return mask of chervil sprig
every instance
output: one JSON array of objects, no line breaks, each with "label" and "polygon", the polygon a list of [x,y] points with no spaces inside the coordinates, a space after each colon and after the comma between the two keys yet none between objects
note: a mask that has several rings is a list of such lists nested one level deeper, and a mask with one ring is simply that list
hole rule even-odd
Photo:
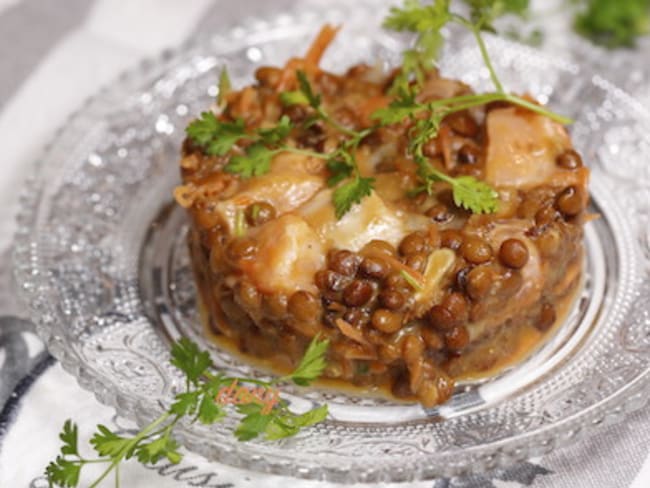
[{"label": "chervil sprig", "polygon": [[329,186],[336,187],[333,193],[332,200],[337,218],[341,218],[350,208],[372,192],[374,179],[361,176],[356,160],[355,152],[362,139],[370,133],[371,129],[356,131],[341,124],[328,113],[322,105],[322,97],[314,91],[306,74],[302,71],[296,71],[299,90],[280,93],[280,100],[285,105],[305,105],[313,108],[313,115],[308,119],[307,124],[312,124],[320,119],[348,137],[337,149],[330,153],[323,153],[297,148],[283,143],[293,128],[291,121],[287,116],[282,116],[276,126],[248,132],[243,121],[228,122],[220,121],[213,112],[204,112],[201,117],[190,124],[187,129],[188,136],[208,154],[222,156],[232,152],[240,141],[249,141],[245,149],[231,156],[223,170],[248,178],[263,175],[269,171],[273,157],[283,152],[289,152],[327,160],[327,166],[331,175],[328,181]]},{"label": "chervil sprig", "polygon": [[300,90],[282,93],[280,99],[284,105],[308,105],[315,111],[314,115],[306,122],[310,124],[317,120],[321,120],[335,129],[349,137],[339,145],[337,149],[329,154],[321,154],[327,161],[327,167],[330,172],[328,186],[335,187],[332,196],[332,201],[337,219],[342,218],[353,206],[372,193],[375,179],[361,176],[355,154],[358,146],[363,139],[372,132],[373,128],[357,131],[344,126],[330,116],[322,105],[321,96],[315,93],[304,71],[297,71],[296,75]]},{"label": "chervil sprig", "polygon": [[[435,181],[447,182],[452,188],[455,203],[473,212],[493,212],[497,210],[498,194],[487,184],[469,176],[454,178],[435,168],[424,155],[422,149],[427,142],[436,137],[444,118],[451,114],[499,101],[518,106],[565,124],[571,123],[570,119],[554,113],[544,107],[522,97],[506,93],[491,61],[481,33],[485,30],[493,30],[493,20],[505,13],[523,14],[528,4],[528,0],[464,0],[469,7],[469,15],[465,16],[451,10],[451,0],[436,0],[425,6],[418,0],[406,0],[402,8],[393,7],[383,25],[389,29],[416,33],[415,45],[404,52],[402,67],[392,86],[392,92],[395,98],[389,106],[376,111],[372,116],[377,124],[361,131],[343,125],[328,113],[323,105],[322,96],[314,90],[306,73],[296,70],[297,90],[280,93],[279,98],[283,105],[303,105],[309,107],[311,114],[304,123],[305,128],[320,121],[346,136],[332,152],[324,153],[295,147],[284,142],[294,127],[288,117],[283,116],[275,127],[247,131],[242,121],[229,122],[220,120],[212,113],[205,113],[187,128],[188,136],[208,154],[222,156],[232,153],[224,170],[248,178],[263,175],[269,171],[273,157],[282,152],[291,152],[311,157],[325,159],[329,172],[328,185],[334,188],[332,201],[336,215],[339,219],[364,198],[372,193],[375,179],[362,176],[356,160],[357,149],[362,140],[380,127],[410,121],[408,150],[417,164],[422,186],[416,189],[431,192]],[[475,38],[495,89],[494,93],[472,94],[425,102],[418,101],[418,95],[427,73],[435,66],[443,41],[442,29],[450,22],[459,24],[470,30]]]},{"label": "chervil sprig", "polygon": [[293,373],[271,381],[231,377],[210,372],[214,366],[207,351],[203,351],[192,341],[183,338],[172,346],[170,362],[184,374],[186,390],[177,394],[171,406],[156,419],[132,436],[119,435],[103,425],[99,425],[89,442],[100,457],[91,459],[80,456],[78,445],[78,427],[70,420],[66,421],[59,436],[62,442],[60,453],[46,468],[45,474],[50,486],[69,488],[78,487],[83,466],[91,464],[106,464],[106,469],[89,487],[95,488],[113,472],[115,476],[115,486],[119,486],[119,467],[122,462],[135,457],[141,463],[154,464],[164,458],[175,464],[181,461],[180,444],[173,437],[174,428],[181,419],[189,417],[191,421],[209,425],[222,420],[228,412],[225,406],[228,399],[221,396],[243,385],[255,385],[268,393],[268,399],[252,398],[237,405],[236,410],[243,416],[233,435],[243,442],[261,435],[270,441],[297,434],[301,429],[322,421],[327,417],[328,409],[325,404],[303,413],[295,413],[290,410],[287,402],[279,398],[274,386],[281,381],[291,381],[300,386],[307,386],[321,375],[325,367],[325,357],[329,342],[316,336],[309,345],[301,361]]},{"label": "chervil sprig", "polygon": [[[486,183],[469,176],[454,178],[435,168],[424,155],[422,149],[427,142],[437,136],[443,119],[448,115],[492,102],[503,101],[543,115],[563,124],[569,124],[571,120],[521,97],[506,93],[490,59],[486,46],[481,34],[482,30],[493,30],[492,22],[505,12],[521,13],[528,3],[515,0],[470,0],[466,2],[470,7],[470,14],[467,18],[450,10],[450,0],[435,0],[432,5],[422,5],[419,0],[406,0],[402,8],[393,7],[383,26],[390,29],[413,32],[417,35],[414,48],[405,52],[401,73],[394,81],[393,92],[397,94],[396,100],[387,107],[376,111],[371,117],[383,125],[399,124],[407,118],[412,124],[409,134],[409,152],[418,165],[418,174],[423,183],[422,189],[431,193],[433,181],[442,181],[451,184],[455,204],[476,213],[495,212],[498,207],[498,193]],[[470,30],[475,38],[495,89],[495,93],[464,95],[422,103],[417,101],[417,94],[428,66],[424,61],[435,62],[442,42],[441,29],[449,22],[455,22]]]},{"label": "chervil sprig", "polygon": [[402,68],[400,73],[396,78],[392,87],[392,92],[403,98],[413,97],[414,93],[414,87],[411,82],[421,85],[424,81],[426,72],[434,67],[444,41],[441,30],[450,20],[449,6],[450,0],[436,0],[430,5],[422,5],[419,0],[406,0],[402,8],[392,7],[384,23],[384,27],[391,30],[413,32],[417,34],[416,40],[413,47],[404,51],[402,55]]}]

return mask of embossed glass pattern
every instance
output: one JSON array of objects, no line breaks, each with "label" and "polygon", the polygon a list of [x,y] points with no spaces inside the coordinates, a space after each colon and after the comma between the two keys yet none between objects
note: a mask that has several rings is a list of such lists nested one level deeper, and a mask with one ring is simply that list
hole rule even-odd
[{"label": "embossed glass pattern", "polygon": [[[362,1],[345,8],[250,22],[227,33],[190,45],[142,64],[90,99],[65,125],[42,157],[23,193],[15,251],[15,275],[41,335],[62,365],[101,400],[142,424],[158,415],[183,386],[180,375],[168,364],[169,340],[185,334],[209,348],[219,368],[247,376],[264,374],[207,342],[201,333],[185,241],[186,220],[183,212],[171,204],[171,190],[178,181],[177,156],[187,122],[212,102],[220,69],[227,64],[234,84],[248,83],[258,65],[280,63],[303,48],[322,21],[345,22],[345,28],[324,61],[328,68],[337,70],[359,61],[395,63],[404,40],[379,31],[381,12]],[[527,91],[577,120],[571,129],[573,140],[592,168],[593,211],[601,215],[587,226],[584,288],[565,324],[541,350],[522,364],[487,381],[459,386],[452,402],[432,410],[334,391],[285,389],[285,396],[298,409],[326,400],[331,406],[331,419],[289,440],[238,443],[231,434],[234,418],[211,427],[185,423],[178,433],[187,447],[212,459],[255,470],[343,482],[398,481],[460,474],[502,466],[545,453],[592,432],[596,426],[611,423],[646,403],[650,381],[650,189],[650,115],[632,98],[589,69],[513,44],[491,38],[489,43],[498,72],[511,90]],[[489,87],[489,77],[471,40],[452,32],[442,69],[446,75],[457,76],[479,89]]]}]

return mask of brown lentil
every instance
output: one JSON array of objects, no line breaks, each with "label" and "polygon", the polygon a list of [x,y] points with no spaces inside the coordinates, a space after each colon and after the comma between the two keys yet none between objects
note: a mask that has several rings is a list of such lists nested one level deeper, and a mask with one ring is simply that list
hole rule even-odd
[{"label": "brown lentil", "polygon": [[456,133],[468,137],[475,137],[478,133],[479,127],[475,120],[468,112],[458,112],[450,115],[445,119]]},{"label": "brown lentil", "polygon": [[379,279],[380,280],[384,278],[389,272],[390,268],[386,261],[379,257],[365,257],[362,261],[359,269],[362,275],[369,278]]},{"label": "brown lentil", "polygon": [[406,236],[402,241],[399,246],[399,251],[402,255],[406,256],[426,251],[427,247],[427,243],[425,237],[421,234],[423,233],[415,232]]},{"label": "brown lentil", "polygon": [[417,362],[421,360],[423,356],[425,347],[424,341],[422,339],[419,335],[409,335],[404,338],[402,345],[402,356],[407,364],[412,364]]},{"label": "brown lentil", "polygon": [[404,295],[400,292],[396,290],[392,289],[387,289],[381,291],[378,297],[380,304],[384,307],[390,310],[398,310],[403,307],[406,301]]},{"label": "brown lentil", "polygon": [[246,209],[245,214],[247,223],[251,226],[259,226],[275,218],[276,214],[275,208],[271,204],[261,201],[250,204]]},{"label": "brown lentil", "polygon": [[370,319],[368,314],[362,310],[357,308],[353,308],[345,312],[342,318],[351,325],[356,326],[362,326],[366,324]]},{"label": "brown lentil", "polygon": [[238,237],[231,240],[226,249],[226,255],[228,259],[234,262],[244,259],[250,259],[257,253],[257,245],[254,239],[245,235],[244,237]]},{"label": "brown lentil", "polygon": [[456,317],[454,317],[449,309],[441,305],[436,305],[432,307],[429,313],[429,321],[432,326],[437,329],[442,330],[448,330],[454,327],[457,323]]},{"label": "brown lentil", "polygon": [[386,241],[380,240],[372,240],[363,247],[360,254],[384,254],[388,256],[395,256],[396,252],[395,248],[391,244]]},{"label": "brown lentil", "polygon": [[437,332],[430,328],[424,327],[421,332],[422,337],[427,347],[432,350],[441,350],[444,346],[444,342],[442,337]]},{"label": "brown lentil", "polygon": [[398,290],[410,289],[410,286],[404,277],[400,272],[393,272],[388,275],[385,281],[385,286],[387,289]]},{"label": "brown lentil", "polygon": [[333,250],[329,252],[327,257],[329,270],[330,269],[344,276],[353,276],[356,274],[359,264],[359,257],[350,251],[346,250]]},{"label": "brown lentil", "polygon": [[483,298],[487,295],[494,281],[494,272],[490,267],[482,265],[484,266],[478,266],[474,268],[468,273],[467,278],[466,291],[470,298],[475,301],[481,300]]},{"label": "brown lentil", "polygon": [[386,333],[393,333],[399,330],[402,324],[402,316],[399,314],[383,308],[378,308],[373,314],[371,320],[372,326],[379,331]]},{"label": "brown lentil", "polygon": [[445,297],[442,302],[442,306],[446,308],[457,321],[462,322],[467,319],[468,311],[468,304],[466,298],[460,293],[456,292],[452,292]]},{"label": "brown lentil", "polygon": [[578,215],[583,209],[583,197],[582,192],[575,187],[571,186],[562,191],[556,200],[556,206],[565,216],[570,217]]},{"label": "brown lentil", "polygon": [[287,305],[289,313],[298,320],[308,322],[320,320],[321,310],[321,302],[312,294],[306,291],[301,290],[292,294]]},{"label": "brown lentil", "polygon": [[458,162],[462,164],[474,165],[479,161],[480,155],[480,150],[474,146],[468,144],[464,144],[458,151],[457,156]]},{"label": "brown lentil", "polygon": [[356,279],[351,282],[343,291],[343,300],[346,305],[354,307],[358,307],[366,304],[371,298],[373,294],[373,288],[368,281]]},{"label": "brown lentil", "polygon": [[283,318],[286,314],[287,308],[287,304],[288,300],[286,295],[281,293],[276,293],[269,295],[264,295],[262,300],[264,313],[276,319]]},{"label": "brown lentil", "polygon": [[529,258],[529,252],[525,243],[518,239],[514,238],[509,238],[502,242],[499,251],[499,259],[504,266],[514,269],[519,269],[525,266]]},{"label": "brown lentil", "polygon": [[424,253],[420,252],[421,253],[416,253],[408,255],[405,260],[405,264],[412,269],[419,272],[423,272],[428,259],[428,255]]},{"label": "brown lentil", "polygon": [[460,231],[453,229],[445,229],[440,233],[441,241],[441,246],[447,248],[454,250],[458,250],[462,246],[463,242],[463,237]]},{"label": "brown lentil", "polygon": [[554,306],[547,303],[542,305],[538,322],[537,321],[536,328],[541,331],[546,332],[551,328],[555,322],[556,318],[556,312]]},{"label": "brown lentil", "polygon": [[453,215],[445,205],[439,204],[428,209],[425,213],[426,216],[432,218],[435,222],[440,223],[448,223],[453,219]]},{"label": "brown lentil", "polygon": [[466,291],[467,281],[467,277],[472,268],[470,267],[464,267],[457,272],[455,278],[455,286],[459,291],[464,292]]},{"label": "brown lentil", "polygon": [[559,155],[556,159],[556,163],[561,167],[565,169],[573,170],[583,166],[582,159],[578,152],[572,149],[569,149]]},{"label": "brown lentil", "polygon": [[315,283],[318,288],[323,292],[330,291],[334,291],[334,292],[343,290],[346,284],[345,278],[341,275],[331,270],[321,270],[316,273],[315,278]]},{"label": "brown lentil", "polygon": [[465,347],[469,342],[469,334],[467,330],[464,326],[460,325],[453,328],[450,331],[446,332],[444,338],[446,347],[453,350],[459,350]]},{"label": "brown lentil", "polygon": [[465,259],[471,263],[476,264],[481,264],[487,262],[492,258],[493,252],[491,246],[487,242],[480,238],[473,236],[468,236],[463,242],[460,248],[460,252]]}]

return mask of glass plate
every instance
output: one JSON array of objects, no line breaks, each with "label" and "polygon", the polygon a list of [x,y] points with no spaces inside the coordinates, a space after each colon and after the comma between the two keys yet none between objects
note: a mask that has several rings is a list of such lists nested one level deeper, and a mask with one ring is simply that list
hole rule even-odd
[{"label": "glass plate", "polygon": [[[238,375],[265,375],[204,340],[195,310],[194,291],[184,240],[186,224],[184,213],[171,204],[171,190],[178,181],[178,154],[185,124],[214,100],[219,70],[226,64],[236,86],[250,82],[256,66],[280,63],[303,50],[323,21],[346,24],[326,57],[325,67],[339,70],[358,61],[395,63],[405,40],[378,30],[382,13],[370,2],[356,2],[345,7],[282,16],[270,21],[250,21],[226,34],[187,46],[131,70],[87,102],[68,122],[45,153],[23,193],[15,251],[15,276],[44,341],[63,366],[100,400],[142,424],[157,416],[183,387],[180,375],[168,364],[169,340],[185,335],[209,347],[219,368]],[[565,324],[531,359],[486,382],[460,385],[451,403],[432,410],[328,390],[296,390],[286,387],[284,395],[298,409],[326,400],[331,408],[331,419],[293,438],[277,442],[237,442],[231,434],[235,417],[212,427],[182,423],[177,433],[185,446],[212,459],[253,470],[345,482],[405,481],[481,471],[541,455],[591,433],[596,426],[613,422],[646,403],[650,380],[650,273],[650,116],[634,99],[588,69],[503,40],[488,40],[498,72],[511,90],[526,91],[577,120],[571,128],[573,140],[593,169],[593,211],[601,215],[586,228],[587,257],[584,289]],[[490,79],[471,40],[451,32],[442,69],[446,75],[459,77],[479,89],[488,88]]]}]

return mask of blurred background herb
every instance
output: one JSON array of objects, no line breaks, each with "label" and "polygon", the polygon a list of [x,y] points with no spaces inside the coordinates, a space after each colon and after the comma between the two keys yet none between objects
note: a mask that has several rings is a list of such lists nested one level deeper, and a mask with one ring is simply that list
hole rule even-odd
[{"label": "blurred background herb", "polygon": [[[571,10],[573,30],[578,34],[596,44],[610,49],[619,48],[634,48],[638,38],[650,33],[650,0],[566,0],[560,3],[560,8]],[[539,47],[544,40],[544,31],[533,25],[525,25],[510,22],[501,25],[499,29],[501,34],[520,42]],[[527,22],[534,21],[529,0],[497,0],[496,3],[500,3],[502,12],[513,14]],[[495,0],[463,0],[471,9],[487,3],[495,3]]]}]

